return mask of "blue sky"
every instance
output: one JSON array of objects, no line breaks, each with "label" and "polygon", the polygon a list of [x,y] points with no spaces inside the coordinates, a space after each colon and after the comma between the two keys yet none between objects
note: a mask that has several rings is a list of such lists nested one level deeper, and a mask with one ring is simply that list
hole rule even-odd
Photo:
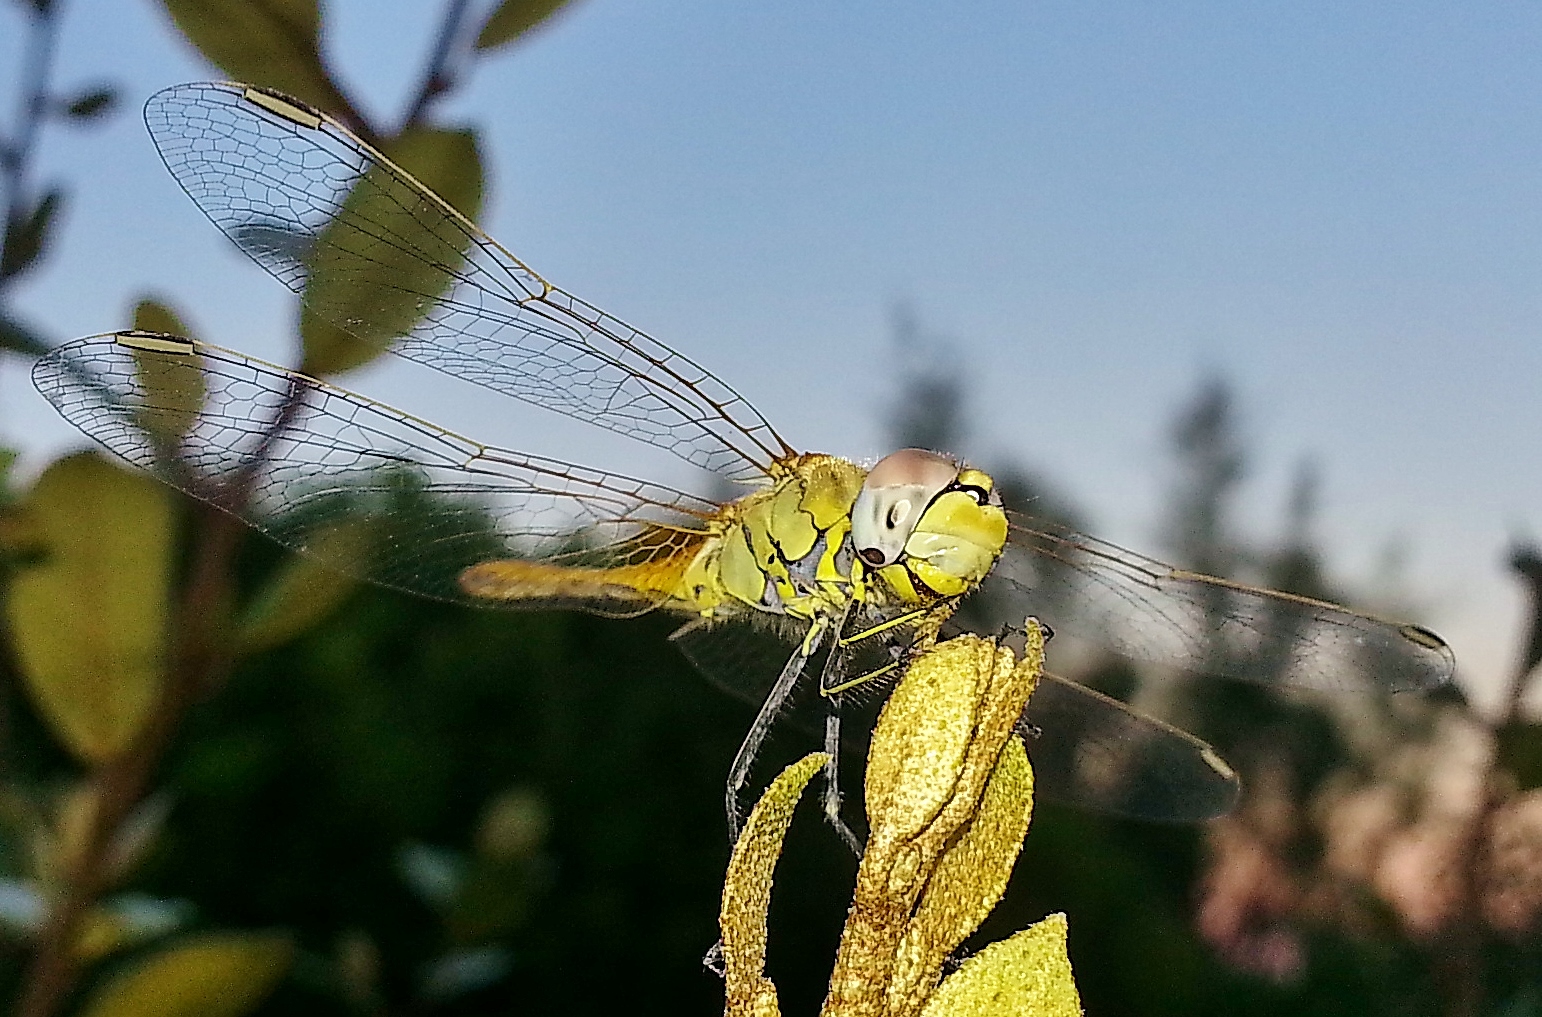
[{"label": "blue sky", "polygon": [[[893,306],[905,301],[928,330],[948,338],[971,389],[977,452],[1014,456],[1048,474],[1112,540],[1154,549],[1167,476],[1166,429],[1177,404],[1214,371],[1236,384],[1256,454],[1241,524],[1256,535],[1277,532],[1289,476],[1301,456],[1314,456],[1323,471],[1321,537],[1347,582],[1377,596],[1376,565],[1394,545],[1408,555],[1400,592],[1452,640],[1473,683],[1492,687],[1516,653],[1519,602],[1499,559],[1511,532],[1542,536],[1542,108],[1542,6],[1534,3],[882,3],[640,4],[587,0],[539,37],[479,67],[439,118],[479,125],[489,174],[488,230],[549,278],[704,361],[756,402],[795,444],[858,456],[881,454]],[[52,133],[42,153],[43,174],[69,184],[73,201],[47,268],[19,292],[19,309],[53,340],[118,327],[136,295],[154,291],[184,308],[205,339],[282,359],[293,316],[289,295],[244,261],[198,214],[158,163],[136,109],[159,86],[213,76],[150,3],[73,0],[61,42],[61,82],[110,79],[124,88],[128,106],[106,130]],[[345,0],[327,6],[329,58],[367,108],[396,112],[416,82],[440,4]],[[528,449],[630,467],[627,450],[449,389],[396,365],[355,380],[366,391],[477,435]],[[0,370],[0,436],[40,458],[73,441],[10,360]],[[12,88],[20,20],[0,8],[0,88]]]}]

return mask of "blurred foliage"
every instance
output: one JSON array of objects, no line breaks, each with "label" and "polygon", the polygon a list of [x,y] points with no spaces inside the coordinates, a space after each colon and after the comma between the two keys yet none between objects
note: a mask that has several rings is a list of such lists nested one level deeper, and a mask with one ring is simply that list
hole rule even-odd
[{"label": "blurred foliage", "polygon": [[236,637],[239,653],[243,656],[277,646],[305,632],[336,609],[357,585],[351,576],[358,572],[363,557],[371,551],[368,527],[342,523],[331,526],[312,536],[313,555],[290,557],[247,603],[238,622]]},{"label": "blurred foliage", "polygon": [[195,339],[199,337],[175,310],[164,302],[150,298],[143,298],[136,303],[132,312],[132,327],[136,329],[185,337]]},{"label": "blurred foliage", "polygon": [[64,114],[73,120],[88,121],[108,116],[117,109],[118,95],[116,90],[109,86],[96,86],[79,91],[71,97],[61,100]]},{"label": "blurred foliage", "polygon": [[3,247],[0,251],[0,283],[30,270],[40,257],[63,201],[63,191],[57,188],[51,188],[43,194],[29,207],[25,205],[12,211],[7,220]]},{"label": "blurred foliage", "polygon": [[503,0],[490,14],[477,35],[475,45],[480,51],[499,48],[524,37],[533,29],[543,24],[557,12],[567,5],[568,0]]},{"label": "blurred foliage", "polygon": [[[137,379],[152,396],[136,414],[137,424],[159,441],[168,455],[193,422],[207,397],[207,382],[196,355],[173,357],[160,355],[141,349],[134,349]],[[164,304],[150,299],[142,299],[135,304],[132,318],[133,328],[194,339],[198,338],[177,313]]]},{"label": "blurred foliage", "polygon": [[1542,726],[1534,723],[1515,723],[1502,728],[1499,733],[1498,751],[1500,759],[1507,771],[1515,777],[1519,789],[1524,791],[1542,788]]},{"label": "blurred foliage", "polygon": [[35,356],[47,349],[46,341],[15,316],[9,304],[9,290],[41,265],[54,238],[66,203],[65,188],[54,183],[39,185],[31,179],[37,148],[44,129],[54,125],[80,125],[105,120],[117,106],[117,90],[109,84],[98,84],[66,94],[57,93],[51,81],[62,3],[38,1],[16,7],[13,13],[27,21],[17,71],[18,118],[0,132],[0,229],[0,350]]},{"label": "blurred foliage", "polygon": [[100,762],[124,750],[143,724],[160,686],[168,624],[174,518],[171,491],[147,475],[128,473],[90,452],[56,461],[36,482],[19,509],[22,550],[33,558],[12,576],[6,604],[9,629],[18,665],[37,706],[72,752],[86,762]]},{"label": "blurred foliage", "polygon": [[83,1017],[240,1017],[251,1012],[289,966],[292,951],[287,936],[272,934],[225,934],[197,936],[157,951],[126,966],[94,990],[82,1010]]},{"label": "blurred foliage", "polygon": [[162,5],[176,27],[205,58],[234,80],[272,87],[336,115],[348,107],[325,67],[320,52],[322,21],[318,0],[163,0]]}]

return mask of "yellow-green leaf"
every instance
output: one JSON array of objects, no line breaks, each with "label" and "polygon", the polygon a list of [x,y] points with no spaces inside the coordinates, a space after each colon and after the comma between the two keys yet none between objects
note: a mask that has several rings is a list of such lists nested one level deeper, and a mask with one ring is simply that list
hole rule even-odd
[{"label": "yellow-green leaf", "polygon": [[74,951],[77,957],[84,961],[95,961],[120,950],[132,942],[132,933],[123,917],[99,906],[91,909],[83,916],[76,932]]},{"label": "yellow-green leaf", "polygon": [[898,840],[911,837],[934,820],[941,808],[956,794],[961,770],[977,732],[980,695],[996,669],[1006,666],[994,641],[973,637],[960,637],[940,643],[917,659],[886,702],[870,746],[865,786],[868,813],[875,835]]},{"label": "yellow-green leaf", "polygon": [[[465,258],[469,238],[460,226],[436,206],[427,206],[414,188],[386,168],[375,166],[357,181],[339,211],[317,240],[310,263],[301,325],[304,353],[301,371],[314,376],[339,373],[369,362],[417,324],[447,291]],[[480,213],[483,185],[481,162],[474,131],[413,128],[396,139],[387,153],[398,165],[472,221]],[[336,322],[349,322],[351,332],[336,326]]]},{"label": "yellow-green leaf", "polygon": [[234,79],[275,88],[334,113],[342,112],[341,96],[327,74],[319,53],[320,14],[317,0],[161,0],[179,31],[212,63]]},{"label": "yellow-green leaf", "polygon": [[274,933],[218,933],[191,937],[122,969],[99,987],[81,1012],[82,1017],[241,1017],[260,1004],[289,966],[294,951],[288,936]]},{"label": "yellow-green leaf", "polygon": [[179,336],[186,338],[197,338],[179,314],[166,304],[150,298],[143,298],[136,302],[133,312],[132,327],[136,329]]},{"label": "yellow-green leaf", "polygon": [[370,527],[361,522],[346,522],[324,529],[311,538],[308,549],[312,553],[289,558],[243,613],[238,632],[239,653],[248,654],[277,646],[297,636],[320,622],[346,599],[357,584],[350,575],[370,552]]},{"label": "yellow-green leaf", "polygon": [[568,0],[506,0],[490,15],[478,34],[475,44],[476,48],[482,50],[494,49],[515,41],[546,21],[567,4]]},{"label": "yellow-green leaf", "polygon": [[[136,418],[142,427],[164,441],[172,444],[188,431],[203,406],[208,392],[200,355],[152,351],[135,345],[132,351],[138,381],[145,394],[143,405],[136,408]],[[191,338],[197,338],[174,310],[154,300],[142,299],[134,306],[133,327],[141,330]]]},{"label": "yellow-green leaf", "polygon": [[902,939],[889,992],[890,1003],[903,998],[916,1005],[930,994],[941,977],[946,960],[982,923],[1004,894],[1031,818],[1033,775],[1022,740],[1014,735],[1003,748],[977,812],[939,859]]},{"label": "yellow-green leaf", "polygon": [[1082,1012],[1066,948],[1066,920],[1064,914],[1054,914],[1003,941],[994,943],[965,961],[958,970],[945,979],[921,1012],[921,1017],[1018,1017],[1027,1013],[1040,1017],[1081,1017]]},{"label": "yellow-green leaf", "polygon": [[752,811],[734,847],[726,876],[720,912],[725,989],[725,1014],[729,1017],[768,1017],[779,1012],[776,987],[764,974],[766,954],[767,920],[774,869],[795,808],[808,782],[823,768],[830,758],[824,753],[813,753],[788,766],[769,786]]},{"label": "yellow-green leaf", "polygon": [[98,763],[126,747],[151,709],[160,688],[169,605],[174,509],[170,490],[147,476],[118,469],[90,452],[59,459],[41,476],[27,498],[28,515],[42,551],[41,559],[16,573],[7,606],[18,658],[30,693],[57,736],[82,760]]},{"label": "yellow-green leaf", "polygon": [[525,787],[514,787],[503,792],[484,807],[475,838],[476,850],[479,857],[493,862],[513,862],[529,858],[537,851],[548,834],[550,826],[549,809],[538,791]]}]

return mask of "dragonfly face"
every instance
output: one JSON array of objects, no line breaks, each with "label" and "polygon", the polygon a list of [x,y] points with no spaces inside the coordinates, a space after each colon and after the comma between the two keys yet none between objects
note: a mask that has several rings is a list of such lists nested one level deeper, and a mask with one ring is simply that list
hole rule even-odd
[{"label": "dragonfly face", "polygon": [[[692,617],[692,635],[747,640],[757,619],[786,643],[758,692],[773,689],[730,779],[741,781],[777,702],[823,654],[822,688],[839,687],[851,647],[923,645],[966,593],[991,587],[1014,622],[1030,616],[1134,658],[1180,669],[1222,672],[1269,684],[1324,689],[1429,689],[1448,682],[1455,664],[1448,646],[1430,631],[1319,601],[1189,572],[1003,507],[989,476],[936,453],[903,449],[867,471],[845,459],[800,453],[736,390],[687,356],[548,282],[377,150],[321,111],[263,88],[213,83],[174,86],[150,98],[144,117],[168,170],[230,241],[303,299],[307,313],[412,362],[671,452],[752,491],[727,504],[634,477],[480,443],[317,379],[215,345],[128,332],[77,339],[39,359],[33,380],[60,413],[115,454],[236,515],[281,543],[385,587],[482,606],[564,606],[627,616],[662,607]],[[1048,681],[1030,703],[1024,721],[1040,733],[1030,747],[1044,795],[1148,819],[1201,819],[1227,809],[1237,781],[1200,742],[1070,682]],[[384,553],[359,557],[328,535],[351,526],[366,529]],[[755,669],[741,653],[724,681],[756,685]]]},{"label": "dragonfly face", "polygon": [[959,597],[971,591],[988,575],[1005,547],[1008,529],[1006,517],[992,478],[982,471],[966,467],[946,455],[921,449],[903,449],[882,459],[869,473],[852,509],[852,541],[858,558],[893,585],[915,593],[921,588],[941,597]]}]

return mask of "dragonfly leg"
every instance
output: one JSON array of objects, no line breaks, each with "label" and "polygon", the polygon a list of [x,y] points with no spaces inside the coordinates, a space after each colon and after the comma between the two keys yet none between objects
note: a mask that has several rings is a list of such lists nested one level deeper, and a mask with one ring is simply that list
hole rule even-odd
[{"label": "dragonfly leg", "polygon": [[725,789],[725,807],[731,845],[737,843],[741,827],[738,796],[748,778],[749,772],[758,753],[792,689],[801,675],[808,660],[818,649],[829,626],[827,622],[815,621],[797,650],[791,655],[763,703],[734,758]]},{"label": "dragonfly leg", "polygon": [[859,687],[893,672],[901,667],[901,662],[895,662],[885,666],[844,681],[837,685],[826,687],[822,685],[820,691],[824,697],[835,697],[848,690]]},{"label": "dragonfly leg", "polygon": [[909,624],[934,612],[935,608],[928,607],[909,612],[873,626],[865,630],[841,638],[839,642],[840,646],[844,647],[904,625]]},{"label": "dragonfly leg", "polygon": [[839,782],[840,732],[840,698],[838,695],[827,698],[828,711],[826,716],[824,750],[828,758],[824,771],[825,787],[822,799],[822,805],[827,820],[841,838],[860,860],[863,853],[863,842],[845,822],[841,813],[843,798]]}]

